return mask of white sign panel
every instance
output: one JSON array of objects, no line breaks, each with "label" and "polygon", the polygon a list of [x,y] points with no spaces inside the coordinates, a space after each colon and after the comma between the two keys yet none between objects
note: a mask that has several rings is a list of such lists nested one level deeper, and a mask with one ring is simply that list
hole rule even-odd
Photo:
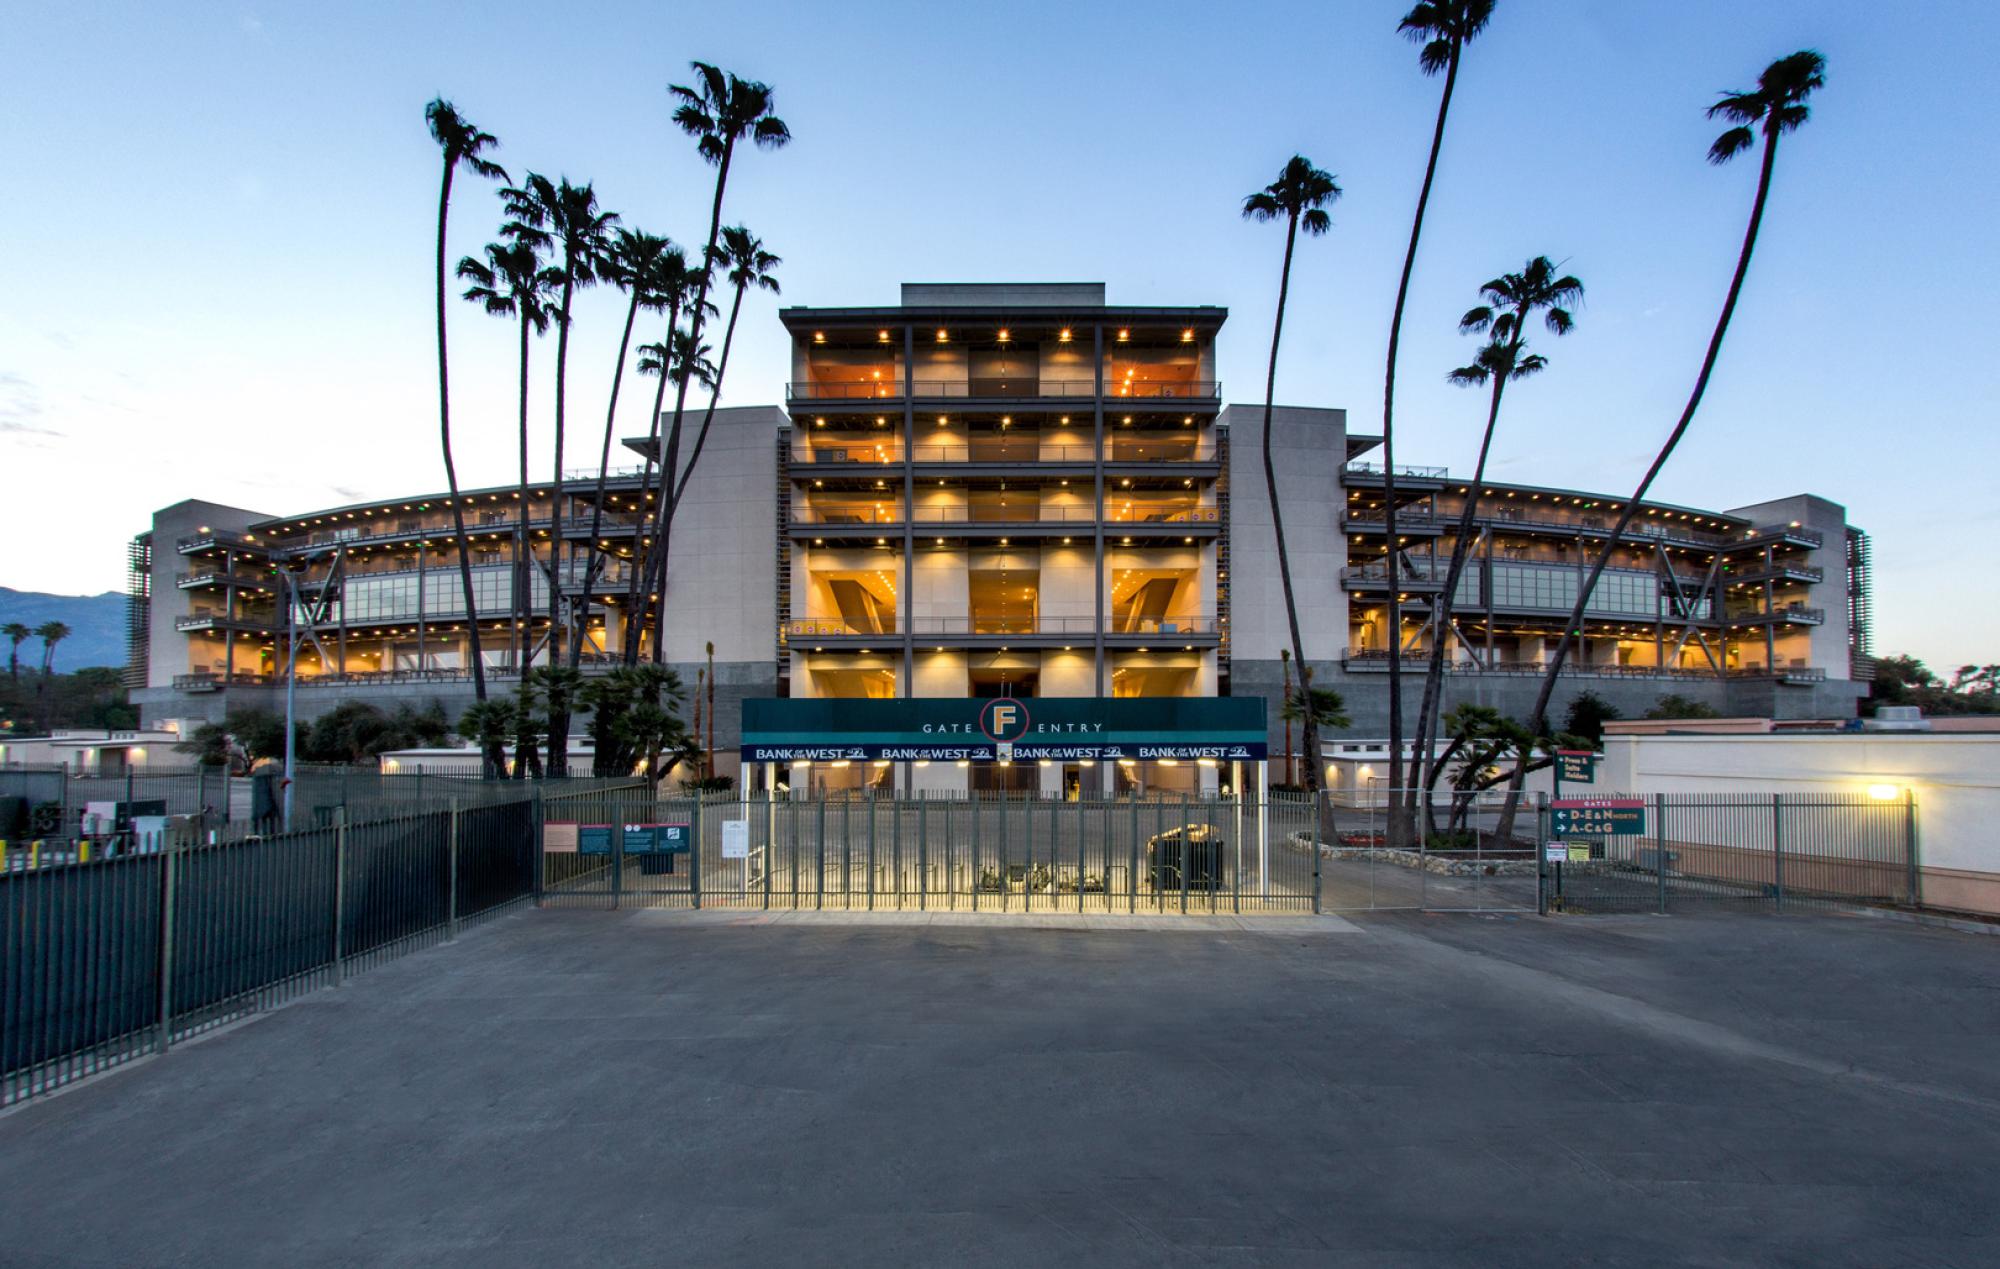
[{"label": "white sign panel", "polygon": [[721,854],[723,859],[747,859],[749,854],[749,820],[727,820],[722,822],[722,845]]}]

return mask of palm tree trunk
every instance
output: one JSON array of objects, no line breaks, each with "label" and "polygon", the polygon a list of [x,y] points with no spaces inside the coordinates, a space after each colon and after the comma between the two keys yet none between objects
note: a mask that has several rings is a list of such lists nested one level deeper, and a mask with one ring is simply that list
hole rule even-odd
[{"label": "palm tree trunk", "polygon": [[1304,656],[1272,452],[1271,434],[1277,357],[1279,350],[1298,220],[1295,213],[1289,221],[1267,376],[1267,386],[1262,435],[1262,458],[1276,543],[1281,580],[1294,659],[1299,667],[1300,679],[1308,704],[1302,718],[1303,743],[1306,753],[1306,791],[1315,793],[1319,787],[1319,749],[1317,721],[1310,705],[1311,670]]},{"label": "palm tree trunk", "polygon": [[[1758,187],[1734,274],[1694,385],[1684,410],[1617,520],[1581,586],[1564,632],[1541,682],[1529,726],[1537,740],[1548,732],[1548,709],[1570,645],[1567,632],[1581,629],[1588,600],[1617,546],[1657,476],[1685,434],[1705,394],[1750,265],[1772,181],[1778,137],[1775,131],[1767,131]],[[1511,834],[1529,764],[1524,757],[1511,778],[1498,829],[1503,838]]]},{"label": "palm tree trunk", "polygon": [[1292,695],[1289,657],[1282,657],[1282,684],[1285,707],[1281,712],[1284,720],[1285,782],[1289,787],[1295,784],[1295,765],[1293,757],[1292,734],[1292,719],[1290,711],[1290,703]]},{"label": "palm tree trunk", "polygon": [[1399,282],[1389,337],[1384,387],[1383,432],[1387,606],[1389,641],[1389,743],[1388,774],[1391,792],[1386,822],[1391,847],[1407,840],[1409,824],[1398,808],[1397,786],[1403,782],[1403,719],[1401,699],[1401,617],[1393,420],[1394,390],[1401,329],[1415,260],[1433,184],[1460,61],[1460,46],[1454,42],[1448,65],[1421,189]]},{"label": "palm tree trunk", "polygon": [[[600,458],[600,469],[595,488],[592,521],[585,574],[585,600],[587,604],[590,587],[594,585],[601,554],[599,547],[602,512],[608,478],[608,468],[615,427],[616,410],[632,332],[642,293],[641,285],[635,278],[632,294],[623,328],[609,401]],[[580,663],[582,639],[580,635],[572,641],[570,664],[573,669]],[[638,543],[635,537],[635,554]]]},{"label": "palm tree trunk", "polygon": [[512,641],[516,676],[524,676],[526,672],[533,610],[531,561],[528,431],[530,332],[527,304],[523,300],[519,336],[518,432],[519,464],[518,507],[512,611],[515,628]]},{"label": "palm tree trunk", "polygon": [[[561,572],[563,535],[563,467],[565,412],[566,362],[574,284],[574,263],[566,256],[557,352],[554,445],[554,468],[552,472],[550,558],[547,566],[550,622],[548,660],[551,666],[557,665],[560,649],[561,611],[564,600]],[[567,777],[567,739],[570,719],[566,703],[559,704],[552,694],[549,704],[548,776],[555,778]]]},{"label": "palm tree trunk", "polygon": [[674,484],[673,491],[674,506],[670,512],[670,523],[701,455],[713,419],[726,370],[741,303],[746,287],[740,284],[736,290],[716,370],[715,382],[705,414],[696,435],[685,470]]},{"label": "palm tree trunk", "polygon": [[[678,452],[686,397],[691,374],[682,375],[677,389],[675,407],[663,462],[661,513],[654,539],[657,562],[653,570],[657,579],[652,657],[654,664],[663,664],[669,549],[675,498],[669,497],[678,482]],[[698,355],[708,293],[715,269],[714,257],[729,166],[733,152],[733,138],[724,143],[712,205],[710,230],[700,263],[701,273],[690,321],[689,352]]]},{"label": "palm tree trunk", "polygon": [[[1484,476],[1506,384],[1506,373],[1495,372],[1488,414],[1472,479],[1461,513],[1443,587],[1433,605],[1433,634],[1421,702],[1414,733],[1415,749],[1412,759],[1413,787],[1408,796],[1410,814],[1414,817],[1419,790],[1427,790],[1432,782],[1430,777],[1435,765],[1435,734],[1441,703],[1445,648],[1458,585],[1467,559]],[[1511,365],[1518,356],[1526,314],[1522,313],[1511,340],[1512,354],[1506,364]]]},{"label": "palm tree trunk", "polygon": [[446,160],[441,185],[436,246],[436,320],[439,375],[441,444],[448,485],[448,498],[452,511],[469,642],[469,653],[476,700],[484,702],[487,697],[466,531],[451,442],[448,378],[446,292],[447,219],[454,164]]},{"label": "palm tree trunk", "polygon": [[[625,629],[621,642],[622,662],[629,667],[637,665],[638,644],[647,623],[647,608],[641,597],[649,593],[645,587],[650,580],[652,553],[646,534],[642,529],[635,540],[635,561],[629,576],[624,618]],[[662,410],[667,379],[667,361],[663,357],[661,374],[652,406],[640,485],[643,491],[651,488],[660,435]],[[670,352],[680,306],[676,297],[670,300],[667,331],[661,347]],[[658,497],[663,501],[672,482],[663,479]],[[657,514],[657,510],[649,516],[649,521]]]}]

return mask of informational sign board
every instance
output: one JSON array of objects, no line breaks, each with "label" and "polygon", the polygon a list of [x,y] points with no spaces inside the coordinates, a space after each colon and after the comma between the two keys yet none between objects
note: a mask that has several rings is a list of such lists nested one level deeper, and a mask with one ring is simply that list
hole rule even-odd
[{"label": "informational sign board", "polygon": [[624,824],[623,850],[627,854],[672,854],[687,853],[690,848],[690,825],[683,823]]},{"label": "informational sign board", "polygon": [[1559,841],[1545,842],[1545,862],[1558,863],[1566,861],[1568,857],[1568,844]]},{"label": "informational sign board", "polygon": [[1587,862],[1591,856],[1591,847],[1584,843],[1572,843],[1567,846],[1568,862]]},{"label": "informational sign board", "polygon": [[729,820],[722,823],[721,834],[721,858],[726,859],[747,859],[749,855],[749,820]]},{"label": "informational sign board", "polygon": [[754,698],[743,701],[741,756],[745,762],[894,761],[999,761],[1006,753],[1014,761],[1151,759],[1253,761],[1267,758],[1266,702],[1262,696],[1235,697],[834,699],[820,698]]},{"label": "informational sign board", "polygon": [[1593,784],[1597,753],[1587,750],[1558,750],[1556,756],[1559,779],[1565,783]]},{"label": "informational sign board", "polygon": [[579,827],[576,823],[550,822],[544,825],[543,840],[543,848],[545,852],[556,853],[573,853],[579,850]]},{"label": "informational sign board", "polygon": [[577,849],[581,854],[608,855],[612,852],[612,825],[579,824],[575,826],[577,837]]},{"label": "informational sign board", "polygon": [[1646,802],[1642,799],[1598,798],[1556,799],[1550,803],[1552,832],[1560,836],[1586,836],[1643,835],[1647,830]]}]

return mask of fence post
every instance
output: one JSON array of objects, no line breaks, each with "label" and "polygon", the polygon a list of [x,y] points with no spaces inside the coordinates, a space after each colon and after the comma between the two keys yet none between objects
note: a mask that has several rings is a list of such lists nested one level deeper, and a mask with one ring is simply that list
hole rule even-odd
[{"label": "fence post", "polygon": [[348,827],[348,808],[343,803],[335,808],[335,841],[333,915],[333,968],[335,986],[340,985],[344,979],[344,900]]},{"label": "fence post", "polygon": [[1667,840],[1665,827],[1666,817],[1666,794],[1660,793],[1655,795],[1655,838],[1657,905],[1657,914],[1664,915],[1668,914],[1666,882],[1666,848]]},{"label": "fence post", "polygon": [[1783,841],[1783,823],[1782,794],[1773,792],[1772,800],[1773,861],[1774,865],[1774,905],[1776,911],[1782,913],[1784,904]]},{"label": "fence post", "polygon": [[459,799],[453,798],[450,802],[448,840],[448,870],[447,921],[448,937],[455,940],[458,930],[458,889],[461,824],[461,804]]},{"label": "fence post", "polygon": [[535,907],[540,908],[544,904],[545,863],[544,849],[545,841],[545,808],[541,786],[537,783],[531,785],[532,835],[531,843],[532,859],[532,884]]},{"label": "fence post", "polygon": [[1536,863],[1536,909],[1538,915],[1547,915],[1546,873],[1547,869],[1547,846],[1550,836],[1548,797],[1545,793],[1536,792],[1536,830],[1534,846],[1534,856]]},{"label": "fence post", "polygon": [[1321,799],[1328,797],[1328,791],[1321,789],[1315,793],[1314,808],[1314,820],[1308,835],[1311,849],[1312,867],[1312,910],[1315,916],[1322,914],[1322,845],[1321,838],[1322,828],[1326,821],[1326,814],[1320,803]]},{"label": "fence post", "polygon": [[1906,788],[1904,796],[1905,822],[1905,846],[1909,896],[1910,905],[1921,908],[1922,904],[1918,828],[1913,788]]},{"label": "fence post", "polygon": [[616,910],[622,906],[624,846],[624,824],[627,809],[621,798],[612,808],[614,820],[611,826],[612,872],[612,908]]},{"label": "fence post", "polygon": [[174,956],[176,889],[176,850],[170,833],[163,844],[159,946],[158,958],[159,972],[159,1023],[157,1050],[164,1054],[170,1046],[172,1037]]},{"label": "fence post", "polygon": [[691,830],[690,855],[690,884],[692,909],[701,908],[701,864],[703,792],[698,789],[694,793]]}]

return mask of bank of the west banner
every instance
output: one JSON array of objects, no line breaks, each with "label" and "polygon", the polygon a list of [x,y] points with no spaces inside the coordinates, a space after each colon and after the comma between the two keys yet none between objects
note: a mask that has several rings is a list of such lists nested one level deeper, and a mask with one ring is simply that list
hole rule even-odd
[{"label": "bank of the west banner", "polygon": [[748,699],[743,702],[741,758],[747,762],[874,760],[913,761],[993,761],[1010,745],[1013,759],[1057,761],[1147,759],[1246,761],[1266,758],[1266,703],[1262,697],[1237,698]]}]

